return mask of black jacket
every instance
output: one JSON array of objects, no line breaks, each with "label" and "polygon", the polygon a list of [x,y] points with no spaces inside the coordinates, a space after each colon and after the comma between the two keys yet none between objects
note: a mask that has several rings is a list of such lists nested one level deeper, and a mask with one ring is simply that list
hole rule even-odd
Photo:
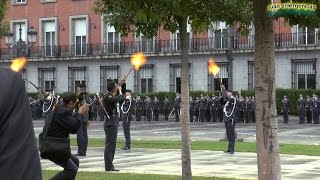
[{"label": "black jacket", "polygon": [[20,74],[7,69],[0,68],[0,87],[1,91],[0,96],[0,165],[0,179],[7,180],[41,180],[42,178],[40,162],[32,121],[30,106],[27,97],[24,82],[22,79]]},{"label": "black jacket", "polygon": [[[64,138],[68,138],[69,134],[73,134],[77,133],[77,132],[80,127],[81,122],[83,117],[85,116],[77,113],[73,116],[71,111],[70,113],[67,108],[63,105],[61,105],[57,107],[55,111],[50,113],[54,113],[53,119],[47,133],[47,136],[57,137]],[[47,118],[45,127],[49,124],[48,120]]]},{"label": "black jacket", "polygon": [[105,122],[105,126],[119,126],[119,117],[117,113],[117,103],[121,104],[125,100],[124,96],[120,95],[118,96],[114,96],[112,93],[108,92],[104,97],[104,103],[106,110],[108,113],[109,119],[108,116]]}]

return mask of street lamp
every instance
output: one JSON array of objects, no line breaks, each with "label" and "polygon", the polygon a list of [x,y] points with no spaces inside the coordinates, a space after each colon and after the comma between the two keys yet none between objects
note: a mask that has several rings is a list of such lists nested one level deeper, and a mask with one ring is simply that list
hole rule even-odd
[{"label": "street lamp", "polygon": [[14,41],[14,33],[11,32],[6,35],[5,38],[5,42],[7,46],[12,48],[12,50],[15,50],[16,54],[15,53],[16,57],[27,56],[28,53],[27,53],[33,46],[33,45],[36,41],[36,37],[37,33],[35,29],[32,26],[27,32],[27,37],[28,39],[26,44],[26,42],[22,40],[22,29],[21,24],[20,22],[19,35],[19,39],[15,44]]}]

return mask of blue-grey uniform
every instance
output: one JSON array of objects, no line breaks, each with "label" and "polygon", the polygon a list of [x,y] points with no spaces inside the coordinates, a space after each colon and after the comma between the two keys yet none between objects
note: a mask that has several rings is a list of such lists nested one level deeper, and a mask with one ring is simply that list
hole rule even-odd
[{"label": "blue-grey uniform", "polygon": [[282,100],[283,106],[283,111],[282,109],[283,114],[284,122],[285,123],[287,124],[289,119],[288,116],[288,115],[290,108],[290,104],[289,99],[284,99]]},{"label": "blue-grey uniform", "polygon": [[306,117],[307,123],[312,123],[312,102],[310,98],[307,98],[305,108],[306,113]]},{"label": "blue-grey uniform", "polygon": [[144,105],[146,113],[146,121],[151,121],[152,119],[153,104],[150,98],[147,98],[146,100],[145,98]]},{"label": "blue-grey uniform", "polygon": [[141,121],[141,119],[143,112],[143,101],[139,98],[138,97],[135,104],[136,110],[136,121]]},{"label": "blue-grey uniform", "polygon": [[177,122],[181,121],[179,120],[180,118],[180,112],[181,104],[181,100],[180,96],[178,96],[175,98],[174,105],[174,109],[175,117],[175,121]]},{"label": "blue-grey uniform", "polygon": [[120,116],[122,122],[125,139],[125,147],[122,149],[130,149],[131,147],[131,143],[130,128],[130,124],[133,118],[132,114],[133,112],[134,103],[134,99],[130,96],[125,99],[121,105],[120,110],[121,113]]},{"label": "blue-grey uniform", "polygon": [[305,110],[306,102],[303,98],[299,98],[298,101],[298,108],[297,106],[299,113],[299,123],[302,124],[305,122]]},{"label": "blue-grey uniform", "polygon": [[204,122],[205,116],[205,106],[206,106],[204,98],[203,97],[198,101],[200,101],[199,106],[199,120],[200,122]]},{"label": "blue-grey uniform", "polygon": [[156,97],[153,102],[153,112],[154,120],[157,121],[159,120],[160,106],[160,102]]},{"label": "blue-grey uniform", "polygon": [[200,109],[200,101],[198,97],[197,97],[194,103],[194,107],[196,120],[194,120],[199,122],[199,118],[200,112],[199,113]]},{"label": "blue-grey uniform", "polygon": [[118,131],[119,121],[119,117],[117,113],[117,103],[121,104],[126,99],[121,95],[117,96],[112,94],[111,92],[108,92],[104,97],[103,101],[107,112],[107,116],[104,125],[104,130],[106,135],[105,144],[105,150],[104,154],[105,168],[106,172],[114,169],[113,162],[116,146],[117,135]]},{"label": "blue-grey uniform", "polygon": [[319,124],[319,120],[320,106],[320,100],[316,97],[315,99],[314,97],[313,106],[313,116],[314,124]]},{"label": "blue-grey uniform", "polygon": [[226,90],[224,89],[222,89],[222,93],[221,104],[224,105],[223,112],[223,121],[225,124],[228,142],[229,142],[227,152],[232,154],[234,153],[234,149],[236,136],[235,127],[236,123],[235,119],[236,105],[237,101],[235,97],[231,96],[228,96]]},{"label": "blue-grey uniform", "polygon": [[170,109],[170,102],[168,98],[165,98],[165,99],[163,103],[163,107],[165,120],[168,120],[168,118],[170,111],[169,113]]},{"label": "blue-grey uniform", "polygon": [[[77,134],[77,139],[78,153],[76,155],[82,156],[86,156],[87,149],[88,143],[88,134],[87,130],[89,118],[89,114],[86,114],[81,120],[80,128],[78,129]],[[84,101],[89,103],[90,102],[87,96],[85,96],[86,100],[81,100],[81,101],[85,102]],[[76,108],[74,112],[74,113],[78,113],[78,108]]]},{"label": "blue-grey uniform", "polygon": [[195,111],[194,108],[195,101],[191,98],[190,97],[190,101],[189,104],[190,102],[189,106],[190,104],[189,108],[190,122],[193,122],[194,112]]}]

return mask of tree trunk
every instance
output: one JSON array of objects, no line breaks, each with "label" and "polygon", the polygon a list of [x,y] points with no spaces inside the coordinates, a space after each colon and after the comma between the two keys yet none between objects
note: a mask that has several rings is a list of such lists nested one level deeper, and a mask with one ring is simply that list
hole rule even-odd
[{"label": "tree trunk", "polygon": [[181,136],[182,166],[182,179],[185,180],[191,180],[192,178],[191,163],[191,158],[190,151],[191,147],[190,140],[190,128],[189,105],[189,69],[188,54],[189,38],[187,32],[187,18],[181,18],[179,22],[179,27],[181,38],[181,100],[182,104],[181,109],[181,121],[180,119],[181,127]]},{"label": "tree trunk", "polygon": [[275,64],[274,60],[275,52],[274,42],[273,19],[267,15],[266,9],[271,0],[254,0],[255,37],[255,60],[254,64],[255,68],[255,93],[256,107],[255,111],[256,113],[256,132],[257,148],[258,170],[258,174],[259,180],[281,180],[281,170],[279,153],[278,130],[275,91]]}]

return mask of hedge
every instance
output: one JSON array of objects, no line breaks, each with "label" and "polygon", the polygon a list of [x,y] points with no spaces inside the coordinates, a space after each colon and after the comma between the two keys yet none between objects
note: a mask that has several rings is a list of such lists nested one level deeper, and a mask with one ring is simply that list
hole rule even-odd
[{"label": "hedge", "polygon": [[[320,90],[304,89],[276,89],[276,95],[277,109],[278,113],[281,111],[282,107],[282,100],[284,95],[286,95],[290,101],[290,114],[295,115],[299,114],[298,113],[297,108],[297,101],[301,93],[304,97],[305,99],[308,94],[311,98],[313,93],[314,94],[320,96]],[[143,100],[146,96],[153,98],[156,96],[162,103],[165,98],[167,95],[171,103],[171,105],[170,109],[174,108],[173,107],[173,102],[175,98],[176,94],[177,93],[171,92],[159,92],[155,93],[145,93],[139,94]],[[212,96],[212,94],[219,95],[220,91],[214,91],[210,92],[204,91],[192,91],[189,95],[195,99],[195,97],[200,97],[201,94]],[[250,96],[254,96],[254,91],[252,90],[241,90],[241,96],[245,97]],[[28,96],[34,97],[38,94],[36,93],[28,93]],[[61,95],[65,93],[63,93],[56,93],[56,95]],[[89,93],[89,96],[93,97],[93,93]],[[238,92],[234,92],[235,96],[236,95],[240,94]],[[138,94],[134,94],[135,97]]]}]

